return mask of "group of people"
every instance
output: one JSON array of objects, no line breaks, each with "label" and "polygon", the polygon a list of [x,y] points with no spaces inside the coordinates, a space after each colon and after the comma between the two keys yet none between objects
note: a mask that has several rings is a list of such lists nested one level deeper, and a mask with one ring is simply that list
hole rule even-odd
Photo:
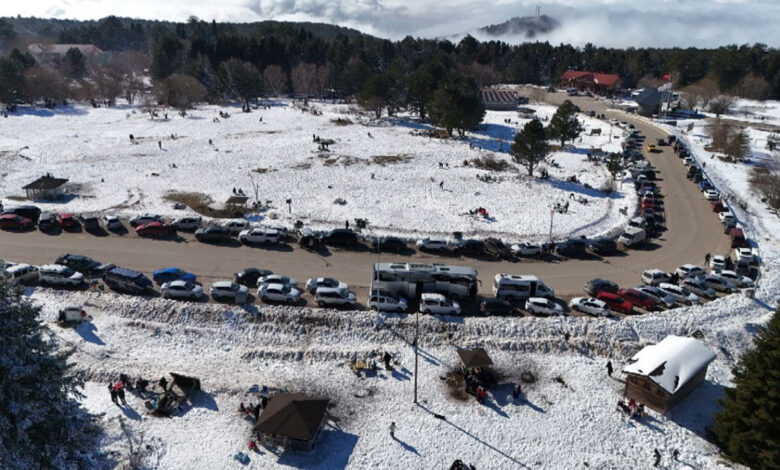
[{"label": "group of people", "polygon": [[631,398],[627,404],[624,399],[618,401],[616,410],[629,418],[627,419],[635,419],[640,422],[645,413],[645,405]]},{"label": "group of people", "polygon": [[484,404],[487,400],[487,387],[489,386],[487,374],[480,368],[467,371],[464,377],[465,385],[465,389],[467,393],[474,395],[477,400],[480,404]]},{"label": "group of people", "polygon": [[483,207],[479,207],[477,208],[469,211],[470,216],[471,215],[478,215],[485,218],[489,217],[489,214],[487,210]]},{"label": "group of people", "polygon": [[261,396],[257,404],[250,403],[246,407],[242,401],[239,406],[239,413],[244,415],[253,417],[256,422],[259,417],[260,411],[266,407],[268,402],[268,396]]},{"label": "group of people", "polygon": [[[135,393],[136,395],[143,396],[149,393],[154,393],[148,390],[148,388],[150,381],[139,377],[136,379],[134,385],[133,383],[127,374],[122,373],[119,377],[119,380],[108,384],[108,388],[112,402],[118,404],[127,405],[125,396],[125,392],[128,391]],[[157,383],[164,393],[167,389],[168,382],[163,376]]]}]

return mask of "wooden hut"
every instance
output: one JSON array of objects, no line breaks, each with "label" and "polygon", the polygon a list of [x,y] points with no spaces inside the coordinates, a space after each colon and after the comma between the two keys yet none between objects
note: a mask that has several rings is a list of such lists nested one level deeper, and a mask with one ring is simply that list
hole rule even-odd
[{"label": "wooden hut", "polygon": [[310,450],[313,446],[317,436],[324,422],[329,400],[313,398],[301,393],[280,393],[271,397],[266,407],[260,416],[254,428],[260,441],[271,444],[299,450]]},{"label": "wooden hut", "polygon": [[466,370],[470,370],[481,369],[492,366],[493,362],[484,348],[475,348],[473,349],[458,349],[457,353],[460,359],[462,367]]},{"label": "wooden hut", "polygon": [[689,337],[668,336],[657,344],[645,347],[633,356],[622,371],[627,375],[624,396],[643,403],[648,407],[660,413],[664,414],[694,390],[705,378],[708,366],[715,358],[715,354],[699,341]]},{"label": "wooden hut", "polygon": [[68,181],[68,179],[60,178],[55,178],[50,173],[24,186],[23,188],[26,192],[27,198],[31,200],[51,200],[56,199],[65,193],[65,185]]}]

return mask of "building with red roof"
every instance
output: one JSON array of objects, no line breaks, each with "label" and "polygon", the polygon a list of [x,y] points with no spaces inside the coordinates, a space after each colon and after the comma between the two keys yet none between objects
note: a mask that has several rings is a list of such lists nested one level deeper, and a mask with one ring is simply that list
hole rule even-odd
[{"label": "building with red roof", "polygon": [[564,88],[575,88],[580,91],[589,91],[601,94],[611,95],[619,90],[622,82],[618,74],[607,74],[594,72],[584,71],[567,70],[562,75],[559,82],[559,87]]}]

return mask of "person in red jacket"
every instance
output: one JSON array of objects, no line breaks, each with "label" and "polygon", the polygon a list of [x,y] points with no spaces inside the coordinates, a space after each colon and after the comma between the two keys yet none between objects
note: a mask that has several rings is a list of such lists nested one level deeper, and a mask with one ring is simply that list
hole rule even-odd
[{"label": "person in red jacket", "polygon": [[122,403],[122,405],[128,406],[127,405],[125,398],[124,383],[123,385],[122,381],[118,381],[114,386],[114,389],[117,395],[117,396]]}]

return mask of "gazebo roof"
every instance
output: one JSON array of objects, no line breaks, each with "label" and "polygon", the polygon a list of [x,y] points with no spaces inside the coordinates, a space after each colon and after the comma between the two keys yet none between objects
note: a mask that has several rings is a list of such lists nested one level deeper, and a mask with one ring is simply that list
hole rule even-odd
[{"label": "gazebo roof", "polygon": [[476,348],[472,349],[457,349],[457,353],[463,366],[468,369],[492,366],[493,362],[484,348]]}]

